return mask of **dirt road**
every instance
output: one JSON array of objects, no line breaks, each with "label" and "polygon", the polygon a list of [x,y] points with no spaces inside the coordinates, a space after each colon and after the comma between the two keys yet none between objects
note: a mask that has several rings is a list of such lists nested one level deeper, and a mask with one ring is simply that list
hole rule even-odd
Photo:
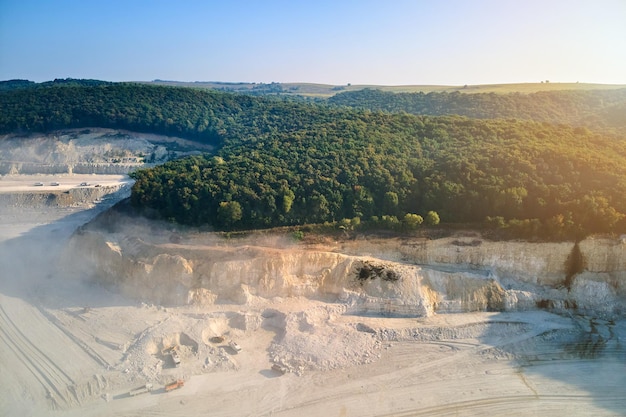
[{"label": "dirt road", "polygon": [[131,181],[127,175],[107,175],[85,174],[81,175],[77,174],[58,174],[56,175],[10,175],[0,176],[0,193],[4,193],[54,191],[66,191],[73,188],[80,187],[96,187],[117,185],[123,183],[130,183]]}]

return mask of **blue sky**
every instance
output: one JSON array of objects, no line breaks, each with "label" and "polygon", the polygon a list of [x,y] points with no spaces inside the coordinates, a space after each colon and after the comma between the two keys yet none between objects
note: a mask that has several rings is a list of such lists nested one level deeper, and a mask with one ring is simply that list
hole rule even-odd
[{"label": "blue sky", "polygon": [[453,85],[551,81],[562,82],[626,83],[626,0],[453,0],[407,1],[403,0],[231,1],[89,0],[0,0],[0,80],[17,78],[44,81],[56,78],[89,78],[116,81],[134,81],[159,79],[189,81],[299,82],[395,85],[414,84],[434,84]]}]

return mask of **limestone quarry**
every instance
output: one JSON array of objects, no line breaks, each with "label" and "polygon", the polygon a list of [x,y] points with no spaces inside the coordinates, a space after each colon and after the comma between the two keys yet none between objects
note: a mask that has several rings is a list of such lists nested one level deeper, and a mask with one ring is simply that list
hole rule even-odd
[{"label": "limestone quarry", "polygon": [[299,243],[279,234],[228,240],[209,233],[175,234],[166,230],[155,234],[153,224],[143,226],[119,213],[109,213],[105,221],[81,228],[72,239],[67,251],[73,259],[80,259],[79,265],[74,265],[69,258],[65,264],[98,282],[134,298],[163,305],[210,304],[227,301],[245,304],[255,299],[271,299],[275,297],[306,297],[345,305],[350,313],[410,317],[429,317],[435,314],[481,311],[523,311],[546,307],[555,312],[588,312],[610,318],[620,317],[626,309],[626,244],[615,238],[589,238],[577,244],[582,254],[584,269],[579,271],[567,283],[568,261],[576,245],[572,242],[555,243],[495,242],[482,239],[474,232],[460,232],[456,236],[432,240],[425,238],[381,238],[360,236],[350,239],[313,244]]},{"label": "limestone quarry", "polygon": [[[386,416],[507,415],[617,416],[626,414],[626,320],[626,244],[616,236],[590,237],[580,242],[542,243],[490,240],[473,231],[458,231],[436,239],[423,234],[393,238],[362,234],[294,239],[289,233],[265,232],[236,237],[185,229],[140,218],[115,204],[129,195],[128,177],[64,171],[60,173],[6,173],[0,181],[0,366],[0,414],[45,416],[168,415]],[[80,187],[80,183],[95,179],[102,187]],[[34,190],[32,183],[43,180],[46,190]],[[50,189],[51,181],[58,181],[65,189]],[[80,134],[72,140],[88,143]]]},{"label": "limestone quarry", "polygon": [[213,149],[209,146],[204,146],[180,138],[168,137],[98,128],[74,129],[47,134],[19,135],[21,134],[0,135],[0,175],[15,175],[98,174],[115,175],[126,174],[135,169],[165,162],[174,158],[195,153],[199,150],[208,151]]}]

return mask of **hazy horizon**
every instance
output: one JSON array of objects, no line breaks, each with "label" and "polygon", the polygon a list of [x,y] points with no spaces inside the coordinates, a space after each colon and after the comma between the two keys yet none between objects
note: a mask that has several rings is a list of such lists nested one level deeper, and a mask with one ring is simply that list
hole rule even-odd
[{"label": "hazy horizon", "polygon": [[0,3],[0,79],[27,79],[39,82],[62,78],[82,78],[112,81],[150,81],[155,79],[188,82],[201,81],[280,83],[358,84],[381,85],[469,85],[535,83],[547,80],[554,83],[626,84],[626,24],[626,3],[619,0],[581,1],[498,1],[492,0],[431,2],[402,0],[383,3],[368,0],[298,4],[287,1],[250,2],[242,1],[225,2],[189,0],[185,2],[147,1],[92,3],[73,1],[5,0]]}]

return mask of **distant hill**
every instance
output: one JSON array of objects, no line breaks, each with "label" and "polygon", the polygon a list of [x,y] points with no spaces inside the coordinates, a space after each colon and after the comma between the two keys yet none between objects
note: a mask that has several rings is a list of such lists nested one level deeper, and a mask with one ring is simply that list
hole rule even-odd
[{"label": "distant hill", "polygon": [[37,85],[35,82],[27,80],[17,79],[12,79],[14,80],[0,81],[0,91],[4,91],[24,88],[33,87]]},{"label": "distant hill", "polygon": [[300,96],[318,98],[327,98],[339,93],[372,89],[397,93],[402,92],[410,93],[417,92],[427,93],[432,92],[488,93],[506,94],[511,93],[521,93],[525,94],[538,92],[571,90],[576,91],[625,89],[626,85],[597,84],[587,83],[552,83],[548,82],[534,83],[471,85],[456,86],[436,85],[408,85],[394,86],[372,85],[334,85],[310,83],[277,83],[217,82],[207,81],[187,82],[159,80],[144,83],[160,85],[212,89],[221,91],[236,92],[254,95],[271,95]]},{"label": "distant hill", "polygon": [[[267,95],[276,95],[290,97],[300,97],[320,99],[325,99],[342,92],[351,92],[369,89],[399,93],[414,93],[418,92],[427,93],[433,92],[488,93],[504,94],[515,93],[527,94],[531,93],[553,91],[576,91],[625,89],[626,85],[612,84],[542,82],[537,83],[497,84],[450,86],[446,85],[403,85],[393,86],[362,84],[333,85],[314,83],[300,83],[296,82],[288,83],[273,82],[269,83],[203,81],[188,82],[156,79],[152,81],[133,81],[132,83],[178,87],[184,87],[241,93],[258,96]],[[111,84],[110,82],[98,80],[65,78],[39,83],[27,80],[14,80],[0,81],[0,91],[10,89],[32,87],[44,85],[58,85],[63,84],[86,85]]]},{"label": "distant hill", "polygon": [[245,114],[245,108],[253,101],[252,97],[186,88],[177,88],[126,83],[112,83],[89,80],[57,80],[53,82],[29,85],[24,88],[0,89],[0,133],[23,132],[46,132],[67,128],[102,127],[185,137],[194,140],[213,145],[219,142],[218,128],[224,124],[223,120]]},{"label": "distant hill", "polygon": [[56,79],[52,81],[48,81],[41,83],[36,83],[32,81],[19,79],[3,81],[0,81],[0,91],[5,91],[19,89],[41,87],[65,85],[63,86],[92,86],[112,84],[111,82],[88,79],[77,79],[67,78],[65,79]]},{"label": "distant hill", "polygon": [[510,118],[597,128],[611,128],[626,129],[626,88],[621,89],[545,91],[527,94],[513,93],[500,94],[490,93],[482,93],[462,94],[458,92],[404,93],[397,93],[368,89],[337,94],[326,101],[330,104],[377,111],[398,112],[405,112],[413,114],[438,116],[445,115],[459,115],[481,119]]}]

